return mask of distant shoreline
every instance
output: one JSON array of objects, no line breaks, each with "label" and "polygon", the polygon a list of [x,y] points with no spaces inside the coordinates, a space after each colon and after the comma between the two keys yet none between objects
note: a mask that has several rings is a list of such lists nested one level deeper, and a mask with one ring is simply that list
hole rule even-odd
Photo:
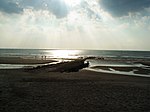
[{"label": "distant shoreline", "polygon": [[135,51],[135,52],[138,51],[136,52],[141,51],[146,52],[150,52],[150,50],[138,49],[79,49],[73,48],[75,49],[71,49],[65,48],[67,49],[55,48],[50,49],[52,48],[13,48],[11,47],[7,48],[3,48],[1,47],[0,49],[11,49],[16,50],[14,49],[23,50],[31,50],[29,49],[34,50],[87,50],[91,51],[89,50],[102,51],[130,51],[128,52],[132,51],[130,52]]}]

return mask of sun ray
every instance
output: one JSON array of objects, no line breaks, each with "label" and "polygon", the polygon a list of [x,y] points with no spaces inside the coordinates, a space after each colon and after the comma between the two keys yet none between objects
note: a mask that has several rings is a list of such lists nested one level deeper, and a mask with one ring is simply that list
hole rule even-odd
[{"label": "sun ray", "polygon": [[73,7],[80,4],[81,2],[81,0],[63,0],[68,6]]}]

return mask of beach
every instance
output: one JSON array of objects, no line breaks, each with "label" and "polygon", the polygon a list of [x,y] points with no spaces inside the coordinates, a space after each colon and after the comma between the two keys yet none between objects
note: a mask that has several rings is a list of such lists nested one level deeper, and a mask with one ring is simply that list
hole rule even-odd
[{"label": "beach", "polygon": [[68,72],[70,73],[64,72],[62,73],[58,71],[56,72],[41,71],[39,72],[29,71],[29,72],[23,69],[1,69],[0,72],[0,111],[5,112],[14,112],[18,111],[23,112],[61,112],[59,111],[66,112],[98,112],[96,111],[107,112],[117,111],[126,112],[150,112],[150,78],[145,77],[129,76],[107,73],[97,72],[81,69],[77,72]]},{"label": "beach", "polygon": [[0,57],[0,64],[43,64],[47,63],[56,62],[53,60],[47,60],[39,59],[31,58],[17,57]]},{"label": "beach", "polygon": [[150,112],[150,0],[0,0],[0,112]]}]

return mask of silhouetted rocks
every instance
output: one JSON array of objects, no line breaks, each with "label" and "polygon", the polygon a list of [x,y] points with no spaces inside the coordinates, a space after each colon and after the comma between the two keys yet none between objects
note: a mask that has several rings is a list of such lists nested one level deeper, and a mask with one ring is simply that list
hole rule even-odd
[{"label": "silhouetted rocks", "polygon": [[104,60],[104,57],[99,57],[92,56],[85,58],[88,59],[95,59],[100,60]]},{"label": "silhouetted rocks", "polygon": [[25,70],[34,71],[49,72],[78,72],[79,70],[89,66],[89,62],[87,62],[89,61],[85,62],[86,59],[78,59],[76,60],[70,61],[58,63],[59,64],[52,64],[39,66],[32,68],[27,69]]}]

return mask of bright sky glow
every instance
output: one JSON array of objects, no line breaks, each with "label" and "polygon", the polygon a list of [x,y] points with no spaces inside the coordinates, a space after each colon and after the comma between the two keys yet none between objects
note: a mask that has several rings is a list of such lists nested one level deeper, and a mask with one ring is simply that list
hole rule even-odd
[{"label": "bright sky glow", "polygon": [[116,0],[116,2],[113,0],[49,0],[0,0],[0,48],[39,48],[62,49],[102,49],[124,50],[150,50],[149,41],[150,43],[149,31],[150,33],[150,0]]},{"label": "bright sky glow", "polygon": [[80,4],[82,0],[64,0],[65,3],[69,6],[73,7]]}]

